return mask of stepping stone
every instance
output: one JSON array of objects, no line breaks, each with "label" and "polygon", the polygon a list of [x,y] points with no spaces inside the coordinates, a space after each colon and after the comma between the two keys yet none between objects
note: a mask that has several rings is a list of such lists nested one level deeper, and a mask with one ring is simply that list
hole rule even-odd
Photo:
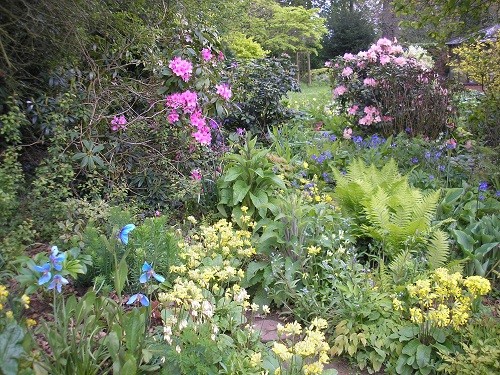
[{"label": "stepping stone", "polygon": [[260,332],[262,342],[266,343],[266,342],[278,340],[277,324],[281,322],[273,319],[256,319],[253,325],[253,327],[256,331]]}]

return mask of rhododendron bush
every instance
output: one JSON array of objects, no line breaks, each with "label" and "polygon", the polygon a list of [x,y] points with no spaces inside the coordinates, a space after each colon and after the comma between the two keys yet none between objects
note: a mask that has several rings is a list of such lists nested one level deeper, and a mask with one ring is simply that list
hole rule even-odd
[{"label": "rhododendron bush", "polygon": [[369,50],[360,52],[356,56],[349,53],[325,64],[330,68],[333,85],[333,95],[343,110],[357,126],[387,135],[394,134],[404,131],[413,135],[420,134],[431,137],[437,137],[439,133],[445,131],[447,126],[452,126],[453,111],[450,94],[443,81],[430,67],[429,63],[415,57],[400,45],[384,38],[371,46]]}]

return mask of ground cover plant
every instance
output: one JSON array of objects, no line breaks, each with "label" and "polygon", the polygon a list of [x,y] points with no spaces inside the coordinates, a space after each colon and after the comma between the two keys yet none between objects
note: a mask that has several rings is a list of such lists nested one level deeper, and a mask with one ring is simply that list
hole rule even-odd
[{"label": "ground cover plant", "polygon": [[[7,20],[23,21],[16,35],[0,16],[0,34],[13,36],[7,44],[0,42],[6,61],[0,69],[0,197],[0,374],[136,374],[347,375],[337,364],[340,356],[361,373],[412,374],[495,373],[499,371],[500,195],[494,103],[498,95],[496,71],[489,71],[484,93],[469,93],[434,71],[432,57],[420,47],[382,37],[364,51],[339,56],[314,71],[314,84],[299,91],[294,58],[282,53],[286,42],[274,48],[261,34],[247,34],[266,19],[280,20],[295,14],[315,14],[314,24],[324,24],[317,11],[277,5],[259,9],[220,2],[163,1],[89,2],[73,4],[72,24],[59,17],[69,4],[43,0],[37,14],[30,5],[11,2],[0,6]],[[461,70],[484,78],[483,52],[479,45],[461,49]],[[314,53],[323,33],[285,35],[272,28],[266,31],[277,40],[294,41]],[[229,22],[248,12],[256,24],[238,31]],[[260,328],[263,320],[276,323],[269,340]],[[53,15],[52,29],[40,18],[33,23],[30,14]],[[53,49],[53,54],[30,60],[40,46]],[[59,46],[51,29],[67,37]],[[486,55],[497,53],[498,43],[490,43]],[[19,41],[33,42],[33,50],[23,48]]]}]

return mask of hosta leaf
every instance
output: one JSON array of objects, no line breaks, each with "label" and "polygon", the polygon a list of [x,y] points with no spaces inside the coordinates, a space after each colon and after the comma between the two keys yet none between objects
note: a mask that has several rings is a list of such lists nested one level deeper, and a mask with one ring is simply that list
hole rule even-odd
[{"label": "hosta leaf", "polygon": [[0,368],[3,375],[17,375],[18,371],[18,359],[23,355],[24,350],[21,344],[24,336],[24,333],[21,327],[15,322],[12,322],[7,324],[0,336]]}]

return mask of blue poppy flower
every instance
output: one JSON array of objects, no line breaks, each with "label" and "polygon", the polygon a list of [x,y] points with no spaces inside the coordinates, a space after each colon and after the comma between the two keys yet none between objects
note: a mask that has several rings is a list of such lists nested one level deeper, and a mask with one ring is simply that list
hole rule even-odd
[{"label": "blue poppy flower", "polygon": [[132,295],[126,303],[127,304],[129,305],[134,303],[138,300],[140,302],[142,306],[149,306],[149,302],[148,298],[144,295],[140,293],[139,293]]},{"label": "blue poppy flower", "polygon": [[60,271],[62,270],[62,262],[64,262],[65,258],[66,255],[63,253],[59,253],[58,248],[57,246],[52,246],[51,250],[52,250],[51,254],[49,257],[50,263],[55,270]]},{"label": "blue poppy flower", "polygon": [[48,287],[49,290],[56,288],[57,292],[60,293],[61,293],[62,290],[62,286],[68,284],[69,282],[67,279],[60,275],[55,275],[52,281]]},{"label": "blue poppy flower", "polygon": [[488,188],[488,183],[485,181],[481,182],[480,181],[479,187],[479,191],[486,191]]},{"label": "blue poppy flower", "polygon": [[145,283],[152,277],[156,279],[157,281],[161,283],[165,281],[165,279],[163,276],[159,275],[154,271],[152,266],[146,262],[143,263],[142,269],[143,273],[141,275],[139,279],[140,283]]},{"label": "blue poppy flower", "polygon": [[133,224],[127,224],[122,228],[118,234],[118,239],[125,245],[129,244],[128,243],[128,237],[130,232],[136,228],[137,227]]},{"label": "blue poppy flower", "polygon": [[38,265],[34,267],[35,271],[43,273],[42,274],[38,281],[38,285],[41,285],[46,283],[50,280],[52,276],[50,271],[51,269],[50,263],[47,263],[42,266],[38,266]]}]

